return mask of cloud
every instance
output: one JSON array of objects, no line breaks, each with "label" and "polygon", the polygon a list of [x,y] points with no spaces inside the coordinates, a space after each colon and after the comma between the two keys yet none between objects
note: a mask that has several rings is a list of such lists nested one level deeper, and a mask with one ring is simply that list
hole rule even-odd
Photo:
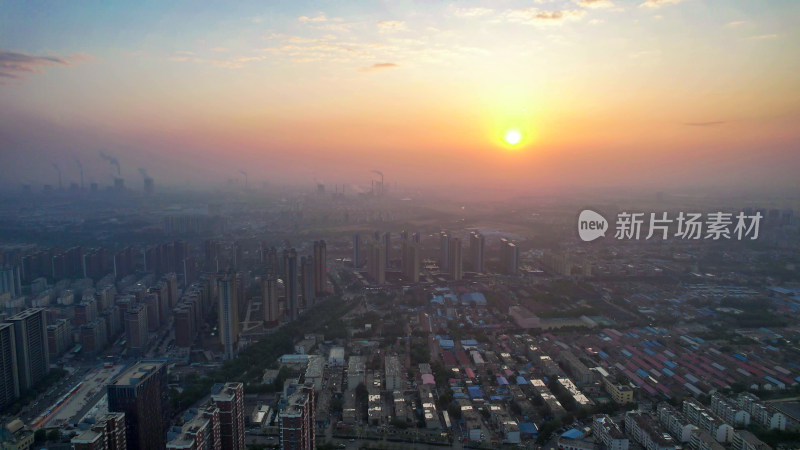
[{"label": "cloud", "polygon": [[737,27],[743,25],[747,23],[746,21],[733,21],[726,24],[726,26],[731,27]]},{"label": "cloud", "polygon": [[492,9],[480,7],[476,7],[472,8],[455,8],[454,15],[458,17],[475,17],[484,16],[492,13],[493,11]]},{"label": "cloud", "polygon": [[547,24],[558,25],[569,20],[578,20],[585,14],[585,10],[562,10],[540,11],[536,8],[527,8],[508,11],[506,16],[509,21],[527,24]]},{"label": "cloud", "polygon": [[582,7],[587,8],[610,8],[614,6],[613,2],[609,0],[576,0],[577,4]]},{"label": "cloud", "polygon": [[380,32],[394,32],[407,30],[405,22],[401,21],[378,21],[377,24]]},{"label": "cloud", "polygon": [[775,39],[779,37],[777,34],[767,34],[763,35],[757,35],[746,38],[748,40],[762,40]]},{"label": "cloud", "polygon": [[656,8],[660,8],[662,6],[670,4],[677,4],[682,2],[684,0],[647,0],[641,4],[640,3],[640,7]]},{"label": "cloud", "polygon": [[189,62],[207,64],[216,67],[231,69],[239,69],[244,67],[245,63],[266,58],[262,56],[254,57],[241,57],[233,59],[224,60],[216,59],[210,59],[193,56],[180,55],[168,58],[172,61],[179,62]]},{"label": "cloud", "polygon": [[696,127],[706,127],[722,125],[728,122],[724,121],[708,121],[706,122],[688,122],[684,123],[684,125]]},{"label": "cloud", "polygon": [[302,23],[321,23],[326,22],[329,20],[328,19],[324,13],[321,13],[315,17],[302,16],[297,19]]},{"label": "cloud", "polygon": [[359,68],[358,71],[363,72],[370,72],[378,70],[396,68],[400,66],[394,63],[377,63],[370,66]]},{"label": "cloud", "polygon": [[62,65],[71,65],[71,62],[64,58],[55,56],[40,56],[6,50],[0,50],[0,78],[25,79],[27,74],[42,73],[41,68],[45,66]]}]

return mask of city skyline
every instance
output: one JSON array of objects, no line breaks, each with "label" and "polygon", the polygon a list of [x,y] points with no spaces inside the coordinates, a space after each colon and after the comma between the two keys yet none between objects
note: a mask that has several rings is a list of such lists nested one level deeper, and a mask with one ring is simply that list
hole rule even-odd
[{"label": "city skyline", "polygon": [[0,22],[0,114],[1,164],[16,168],[0,177],[1,185],[57,183],[56,172],[63,173],[64,185],[79,181],[79,161],[87,183],[112,184],[115,169],[100,152],[121,162],[120,176],[138,184],[144,167],[160,187],[219,186],[247,171],[250,185],[323,182],[367,190],[370,170],[379,169],[401,186],[477,186],[522,191],[569,186],[644,186],[653,188],[682,186],[797,188],[798,95],[797,22],[800,5],[786,1],[757,4],[742,1],[656,0],[641,1],[581,0],[536,2],[364,3],[341,4],[304,2],[273,6],[247,2],[235,5],[89,4],[5,4]]}]

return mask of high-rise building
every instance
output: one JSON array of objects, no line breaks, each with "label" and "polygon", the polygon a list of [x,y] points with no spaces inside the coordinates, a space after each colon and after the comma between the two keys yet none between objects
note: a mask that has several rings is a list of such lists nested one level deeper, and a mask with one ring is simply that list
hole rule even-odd
[{"label": "high-rise building", "polygon": [[107,341],[107,335],[106,324],[104,320],[95,320],[95,321],[85,324],[80,327],[80,338],[83,351],[89,354],[95,354],[101,351],[106,347]]},{"label": "high-rise building", "polygon": [[327,248],[325,240],[314,241],[314,272],[315,294],[318,296],[324,296],[327,292]]},{"label": "high-rise building", "polygon": [[21,271],[19,265],[0,269],[0,294],[8,293],[12,299],[19,297],[22,295]]},{"label": "high-rise building", "polygon": [[166,365],[163,361],[140,361],[125,370],[107,387],[108,405],[109,412],[120,412],[125,414],[126,434],[127,447],[133,449],[163,449],[166,445],[166,434],[169,418],[169,400],[167,372]]},{"label": "high-rise building", "polygon": [[51,358],[58,357],[68,350],[72,342],[72,336],[66,319],[59,319],[53,324],[48,325],[46,330],[48,343],[48,350]]},{"label": "high-rise building", "polygon": [[278,257],[277,249],[274,247],[269,247],[266,252],[265,262],[268,267],[269,273],[277,275],[279,272],[280,265]]},{"label": "high-rise building", "polygon": [[298,388],[288,399],[286,408],[280,412],[280,430],[281,448],[285,450],[311,450],[316,448],[315,433],[315,418],[314,389],[313,384],[308,383]]},{"label": "high-rise building", "polygon": [[450,248],[448,253],[449,259],[448,266],[450,275],[454,281],[460,281],[463,277],[462,254],[462,249],[461,240],[458,238],[450,238],[449,240]]},{"label": "high-rise building", "polygon": [[485,239],[483,235],[477,232],[472,232],[470,235],[470,259],[473,272],[484,273],[484,251]]},{"label": "high-rise building", "polygon": [[268,277],[262,281],[262,308],[264,315],[263,320],[269,323],[273,323],[279,320],[278,313],[278,280],[273,277]]},{"label": "high-rise building", "polygon": [[313,306],[315,299],[315,262],[313,257],[309,256],[303,256],[300,260],[301,281],[302,281],[301,289],[303,298],[303,302],[306,310]]},{"label": "high-rise building", "polygon": [[125,414],[121,412],[113,412],[105,415],[98,420],[87,430],[75,437],[71,441],[74,450],[127,450]]},{"label": "high-rise building", "polygon": [[384,256],[385,260],[384,264],[386,268],[390,267],[391,255],[391,232],[385,232],[382,237],[384,250],[385,250]]},{"label": "high-rise building", "polygon": [[217,271],[219,270],[220,264],[221,242],[214,240],[205,240],[204,245],[205,265],[208,270]]},{"label": "high-rise building", "polygon": [[196,315],[192,302],[187,301],[178,305],[174,311],[175,329],[175,345],[178,347],[182,347],[187,348],[191,347],[194,340],[196,329],[196,325],[195,321]]},{"label": "high-rise building", "polygon": [[14,330],[14,326],[9,323],[0,323],[0,409],[3,409],[9,405],[11,405],[20,394],[17,365],[17,361]]},{"label": "high-rise building", "polygon": [[46,330],[46,320],[43,308],[30,308],[8,319],[9,323],[13,324],[19,386],[21,392],[30,389],[45,377],[49,371],[49,354]]},{"label": "high-rise building", "polygon": [[239,325],[237,294],[237,287],[236,278],[234,273],[220,273],[217,277],[217,284],[219,333],[225,360],[233,359],[238,351]]},{"label": "high-rise building", "polygon": [[212,405],[202,410],[192,410],[188,413],[194,415],[186,421],[181,428],[181,433],[168,442],[166,448],[172,450],[218,450],[222,449],[219,432],[219,409]]},{"label": "high-rise building", "polygon": [[385,284],[385,249],[382,243],[378,241],[372,241],[367,245],[368,255],[367,265],[368,273],[372,280],[377,284]]},{"label": "high-rise building", "polygon": [[209,448],[215,450],[221,450],[221,437],[219,408],[215,406],[212,401],[212,403],[203,408],[200,412],[202,416],[208,419],[210,423],[209,424],[210,436],[208,440],[211,444]]},{"label": "high-rise building", "polygon": [[420,262],[420,251],[419,244],[410,239],[403,239],[401,242],[401,247],[402,271],[404,276],[413,282],[419,282]]},{"label": "high-rise building", "polygon": [[501,254],[504,268],[507,274],[511,275],[515,275],[519,273],[519,249],[517,245],[511,241],[505,238],[501,238]]},{"label": "high-rise building", "polygon": [[448,233],[443,230],[440,234],[440,259],[439,257],[440,269],[442,271],[449,271],[450,255],[450,237]]},{"label": "high-rise building", "polygon": [[356,268],[360,268],[362,259],[360,252],[361,248],[361,242],[360,235],[356,233],[353,236],[353,266]]},{"label": "high-rise building", "polygon": [[80,326],[93,321],[97,319],[97,305],[94,298],[84,298],[79,305],[75,305],[74,310],[75,320],[74,325]]},{"label": "high-rise building", "polygon": [[298,301],[299,293],[297,251],[293,248],[284,251],[283,257],[284,265],[284,277],[285,297],[290,316],[291,321],[298,319],[298,310],[299,306]]},{"label": "high-rise building", "polygon": [[243,384],[239,382],[229,382],[224,384],[218,384],[213,387],[211,399],[214,404],[219,410],[219,417],[221,442],[223,450],[245,450],[244,418],[243,391]]},{"label": "high-rise building", "polygon": [[242,269],[244,265],[244,249],[242,244],[238,241],[233,243],[232,252],[233,266],[238,270]]},{"label": "high-rise building", "polygon": [[147,307],[143,304],[134,303],[128,306],[124,313],[124,325],[128,349],[135,354],[142,354],[146,351],[149,340],[149,335],[147,313]]}]

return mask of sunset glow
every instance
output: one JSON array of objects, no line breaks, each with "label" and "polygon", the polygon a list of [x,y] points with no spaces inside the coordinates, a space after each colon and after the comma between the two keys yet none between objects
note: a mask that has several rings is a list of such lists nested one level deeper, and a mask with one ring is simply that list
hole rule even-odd
[{"label": "sunset glow", "polygon": [[[293,2],[289,4],[240,3],[236,8],[221,3],[94,6],[53,3],[45,14],[28,2],[9,2],[0,7],[0,133],[4,142],[0,165],[19,169],[2,175],[1,183],[18,184],[52,171],[50,160],[70,169],[64,174],[76,178],[75,158],[82,160],[88,177],[110,183],[108,167],[96,154],[104,150],[121,160],[123,176],[135,177],[138,166],[177,184],[223,184],[242,167],[249,167],[253,183],[275,181],[310,182],[314,177],[349,182],[378,166],[400,183],[457,182],[476,175],[509,188],[529,189],[531,169],[542,172],[538,184],[617,184],[617,180],[681,184],[681,177],[713,184],[737,181],[799,184],[794,167],[800,135],[800,66],[797,23],[800,2],[772,1],[769,8],[757,2],[721,0],[663,1],[560,0],[541,4],[519,1],[497,3],[368,2],[358,5]],[[596,171],[597,163],[618,161],[610,170]],[[424,172],[415,162],[426,160]],[[528,151],[496,152],[509,148]]]},{"label": "sunset glow", "polygon": [[522,136],[519,130],[513,129],[507,131],[504,138],[506,143],[512,146],[518,144],[522,140]]}]

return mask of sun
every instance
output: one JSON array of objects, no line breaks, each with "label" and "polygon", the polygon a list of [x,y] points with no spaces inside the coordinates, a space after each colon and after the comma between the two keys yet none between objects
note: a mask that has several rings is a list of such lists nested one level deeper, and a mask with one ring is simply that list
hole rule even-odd
[{"label": "sun", "polygon": [[520,131],[516,129],[511,129],[506,132],[504,138],[505,142],[510,145],[515,145],[521,142],[522,138],[522,135]]}]

